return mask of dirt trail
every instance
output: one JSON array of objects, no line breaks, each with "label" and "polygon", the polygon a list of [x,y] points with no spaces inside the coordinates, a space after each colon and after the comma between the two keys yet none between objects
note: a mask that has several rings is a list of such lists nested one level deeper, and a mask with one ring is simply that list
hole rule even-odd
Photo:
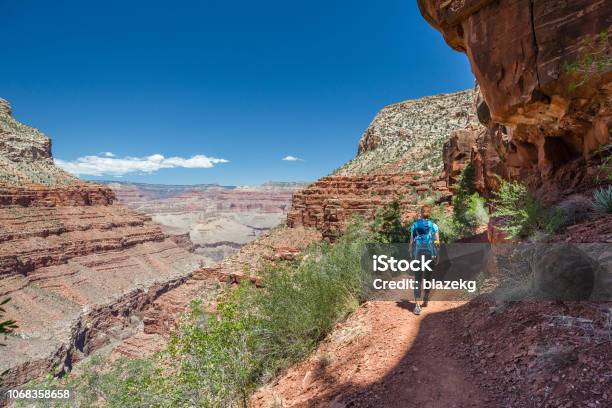
[{"label": "dirt trail", "polygon": [[455,309],[465,304],[461,302],[431,302],[419,317],[412,313],[413,305],[407,302],[403,303],[378,301],[366,303],[345,322],[337,326],[333,332],[317,349],[310,358],[294,366],[272,384],[256,393],[251,400],[255,407],[329,407],[333,408],[364,407],[446,407],[482,407],[491,406],[491,401],[461,361],[452,354],[461,330]]}]

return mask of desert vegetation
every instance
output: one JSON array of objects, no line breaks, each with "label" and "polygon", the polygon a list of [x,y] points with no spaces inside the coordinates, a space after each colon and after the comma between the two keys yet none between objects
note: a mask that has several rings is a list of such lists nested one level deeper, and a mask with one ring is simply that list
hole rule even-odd
[{"label": "desert vegetation", "polygon": [[601,188],[597,190],[593,193],[593,206],[596,211],[600,213],[607,214],[612,213],[612,186],[608,186],[607,188]]},{"label": "desert vegetation", "polygon": [[501,219],[500,229],[507,233],[510,238],[527,238],[539,232],[547,234],[553,233],[559,229],[565,222],[565,218],[563,210],[556,208],[547,208],[538,200],[532,196],[527,187],[527,186],[517,181],[510,181],[500,180],[500,188],[495,193],[492,201],[495,209],[492,215]]}]

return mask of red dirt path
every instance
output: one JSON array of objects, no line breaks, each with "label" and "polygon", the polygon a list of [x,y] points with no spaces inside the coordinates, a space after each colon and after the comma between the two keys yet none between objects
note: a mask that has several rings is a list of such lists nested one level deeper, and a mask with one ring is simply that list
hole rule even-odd
[{"label": "red dirt path", "polygon": [[320,345],[310,358],[294,366],[272,384],[256,393],[250,402],[256,407],[395,407],[409,408],[448,407],[480,407],[495,406],[460,360],[453,356],[453,348],[456,344],[453,325],[458,324],[451,313],[445,313],[465,304],[461,302],[431,302],[419,317],[412,313],[412,304],[378,301],[366,303],[345,322],[337,326],[333,333]]}]

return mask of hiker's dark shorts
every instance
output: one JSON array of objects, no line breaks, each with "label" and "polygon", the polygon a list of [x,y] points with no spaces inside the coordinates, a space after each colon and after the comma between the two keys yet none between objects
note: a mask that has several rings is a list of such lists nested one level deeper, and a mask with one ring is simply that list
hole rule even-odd
[{"label": "hiker's dark shorts", "polygon": [[[432,279],[433,270],[435,270],[435,266],[432,261],[433,268],[432,266],[432,271],[427,270],[422,272],[421,270],[415,271],[415,282],[414,294],[415,298],[419,299],[421,295],[421,291],[422,283],[423,279],[428,280]],[[424,255],[427,260],[433,258],[429,252],[418,252],[414,259],[420,259],[421,255]],[[425,289],[424,292],[424,300],[428,300],[431,290],[432,289]]]}]

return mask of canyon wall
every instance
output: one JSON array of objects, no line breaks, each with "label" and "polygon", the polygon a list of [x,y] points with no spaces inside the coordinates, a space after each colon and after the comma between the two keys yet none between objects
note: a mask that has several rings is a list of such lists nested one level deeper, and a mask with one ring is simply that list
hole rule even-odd
[{"label": "canyon wall", "polygon": [[50,148],[50,140],[42,133],[15,120],[7,103],[0,100],[0,299],[10,298],[4,318],[16,320],[19,328],[3,342],[7,346],[1,346],[0,372],[9,370],[2,379],[4,387],[18,385],[42,375],[66,372],[75,362],[101,347],[121,341],[142,326],[143,313],[159,296],[186,281],[200,265],[198,259],[185,249],[185,244],[171,239],[147,216],[115,203],[115,195],[108,187],[82,182],[54,166]]},{"label": "canyon wall", "polygon": [[379,209],[393,200],[399,200],[404,220],[409,221],[417,214],[419,206],[425,201],[450,202],[450,193],[445,184],[442,154],[442,146],[453,131],[466,128],[481,129],[474,109],[475,93],[471,89],[455,93],[437,95],[402,102],[385,107],[376,116],[359,140],[356,157],[328,176],[324,177],[293,196],[292,203],[287,219],[288,226],[303,226],[317,229],[327,238],[337,237],[345,228],[348,221],[356,215],[370,220]]},{"label": "canyon wall", "polygon": [[417,0],[424,18],[439,31],[451,47],[466,54],[480,88],[481,96],[477,102],[478,117],[487,130],[475,130],[477,140],[472,160],[479,175],[479,187],[485,195],[495,186],[493,174],[526,181],[539,196],[551,201],[593,186],[603,158],[610,153],[601,147],[610,147],[612,118],[612,62],[608,32],[612,24],[612,15],[609,2],[605,0],[558,1],[554,0]]},{"label": "canyon wall", "polygon": [[289,227],[303,226],[318,229],[325,238],[335,238],[343,232],[348,222],[355,216],[360,216],[366,219],[372,219],[378,210],[395,199],[399,199],[404,221],[408,221],[418,214],[420,202],[427,197],[433,197],[439,201],[448,201],[450,194],[443,179],[438,176],[434,176],[424,173],[413,172],[382,175],[327,176],[320,179],[301,192],[294,194],[291,209],[287,218],[287,223]]}]

